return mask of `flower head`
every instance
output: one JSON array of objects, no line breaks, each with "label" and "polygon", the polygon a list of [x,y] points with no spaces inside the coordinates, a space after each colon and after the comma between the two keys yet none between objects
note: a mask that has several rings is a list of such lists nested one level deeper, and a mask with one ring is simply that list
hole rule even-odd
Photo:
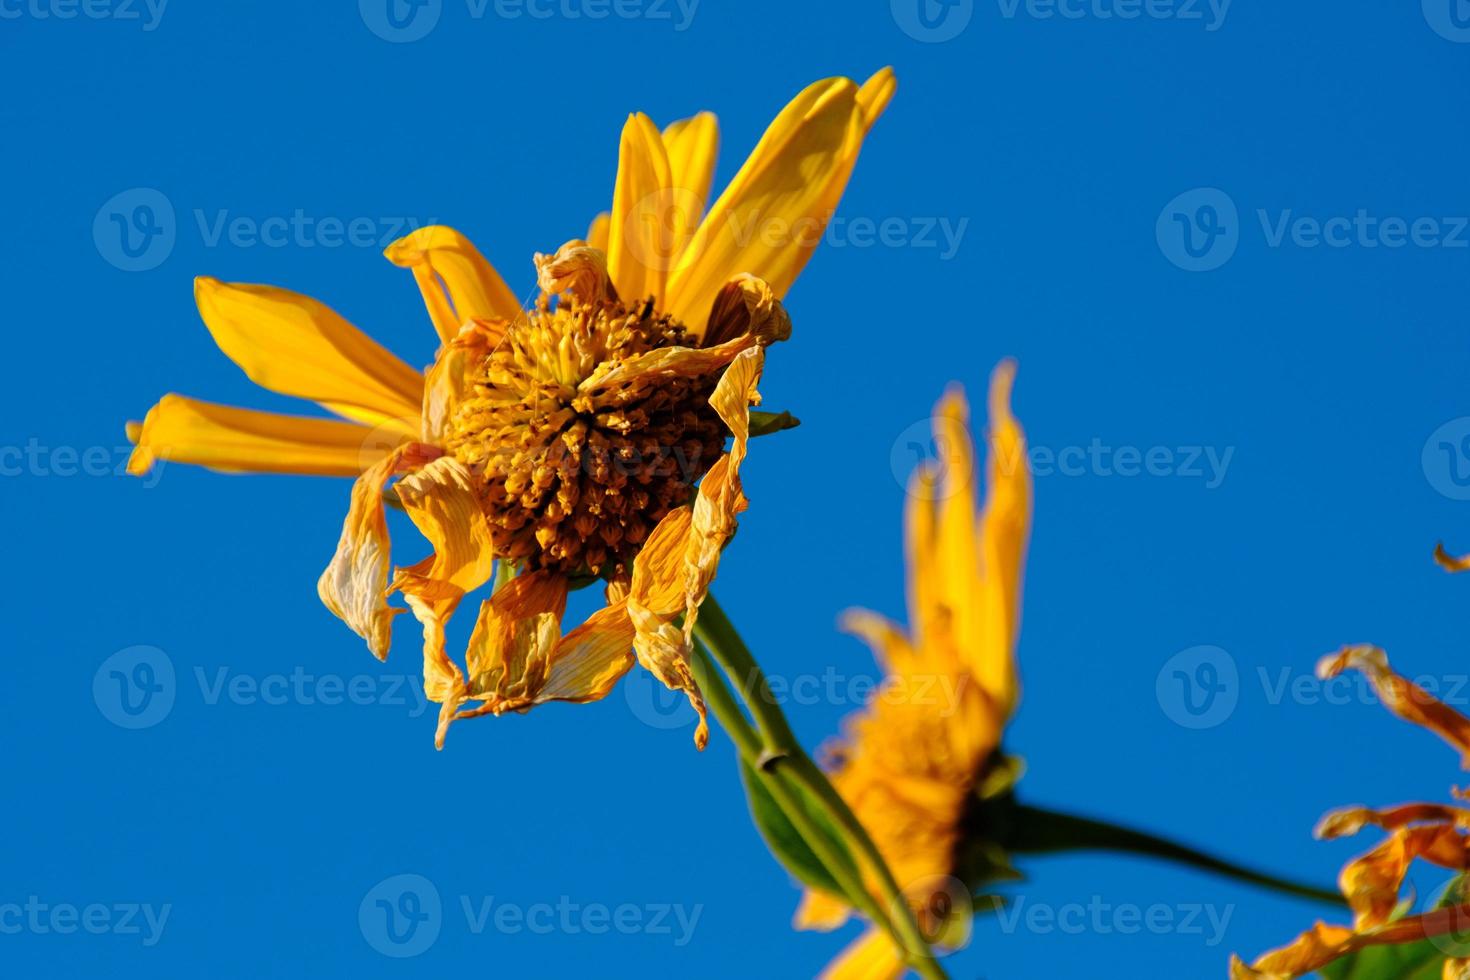
[{"label": "flower head", "polygon": [[[1401,894],[1407,873],[1416,859],[1457,872],[1470,871],[1470,810],[1454,805],[1415,803],[1379,809],[1355,806],[1328,813],[1314,831],[1319,840],[1352,836],[1371,824],[1389,833],[1386,840],[1342,869],[1338,884],[1355,917],[1351,927],[1319,923],[1285,947],[1264,954],[1248,966],[1237,957],[1231,959],[1232,980],[1285,980],[1310,974],[1340,958],[1365,947],[1408,943],[1464,931],[1470,907],[1462,898],[1418,915],[1401,915],[1406,900]],[[1470,721],[1391,669],[1384,651],[1372,646],[1349,646],[1319,661],[1317,675],[1326,680],[1352,668],[1365,674],[1386,707],[1402,719],[1429,729],[1462,753],[1462,763],[1470,767]],[[1446,953],[1443,969],[1444,980],[1460,980],[1470,971],[1470,960]]]},{"label": "flower head", "polygon": [[[844,617],[844,627],[870,644],[888,678],[869,706],[849,722],[846,737],[832,750],[834,784],[878,846],[926,929],[937,935],[948,926],[949,882],[957,874],[968,810],[1001,770],[999,750],[1005,726],[1015,709],[1019,692],[1014,656],[1020,621],[1022,577],[1030,527],[1031,487],[1023,433],[1008,407],[1015,366],[1006,361],[995,370],[990,384],[987,496],[977,516],[975,502],[976,471],[965,395],[954,388],[938,403],[934,418],[934,444],[941,459],[920,469],[910,481],[906,526],[910,624],[907,630],[872,612],[854,611]],[[829,966],[828,977],[898,977],[904,970],[904,957],[885,933],[872,928]],[[832,929],[845,922],[851,911],[839,897],[809,890],[796,917],[799,928]]]},{"label": "flower head", "polygon": [[[280,288],[197,280],[200,315],[223,351],[263,388],[316,402],[343,420],[283,416],[167,395],[127,431],[135,446],[129,470],[140,475],[163,459],[227,470],[355,477],[338,548],[317,585],[323,603],[386,659],[399,592],[423,630],[424,690],[441,708],[436,743],[455,719],[602,698],[636,660],[705,713],[689,662],[693,622],[746,502],[740,479],[767,346],[790,336],[791,323],[779,301],[805,264],[846,184],[864,137],[893,94],[894,76],[886,68],[860,86],[843,77],[814,82],[779,114],[723,194],[707,207],[719,127],[708,112],[658,130],[644,114],[632,114],[623,129],[612,210],[593,221],[586,237],[534,258],[540,295],[526,310],[495,269],[463,235],[444,226],[425,227],[389,246],[385,256],[414,275],[437,335],[438,349],[426,373],[414,370],[320,302]],[[498,585],[481,607],[462,667],[445,652],[445,625],[462,600],[495,577]],[[388,503],[404,510],[433,549],[422,561],[400,568],[392,565],[384,508]],[[601,579],[607,603],[575,629],[561,629],[568,591]],[[793,231],[789,240],[756,231],[776,224]]]}]

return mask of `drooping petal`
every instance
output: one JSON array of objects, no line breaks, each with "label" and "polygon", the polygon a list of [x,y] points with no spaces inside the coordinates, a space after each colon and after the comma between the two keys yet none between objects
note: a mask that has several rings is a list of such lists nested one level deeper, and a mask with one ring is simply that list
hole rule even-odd
[{"label": "drooping petal", "polygon": [[383,509],[383,496],[387,482],[394,476],[425,464],[438,451],[415,445],[398,448],[361,475],[353,485],[350,506],[336,552],[318,582],[319,595],[325,605],[368,643],[369,649],[380,660],[386,659],[391,641],[392,618],[403,610],[389,606],[387,601],[390,561],[388,529]]},{"label": "drooping petal", "polygon": [[1470,811],[1463,808],[1437,804],[1415,803],[1384,809],[1374,809],[1363,807],[1347,807],[1325,814],[1314,831],[1315,838],[1327,840],[1354,835],[1364,827],[1370,825],[1391,831],[1419,823],[1433,823],[1450,824],[1463,829],[1470,829]]},{"label": "drooping petal", "polygon": [[582,303],[590,306],[603,303],[609,298],[610,277],[605,253],[580,240],[572,240],[565,243],[552,255],[536,253],[533,260],[537,271],[538,286],[546,296],[555,296],[567,291]]},{"label": "drooping petal", "polygon": [[820,980],[899,980],[907,970],[900,951],[891,939],[879,929],[873,928],[852,942],[820,975]]},{"label": "drooping petal", "polygon": [[1442,542],[1436,544],[1434,556],[1435,561],[1448,572],[1455,573],[1470,570],[1470,555],[1458,556],[1451,555],[1445,548]]},{"label": "drooping petal", "polygon": [[608,245],[608,268],[617,294],[630,305],[652,297],[656,307],[662,309],[666,279],[673,260],[673,240],[670,224],[672,180],[667,156],[661,135],[649,117],[641,113],[630,114],[621,136],[619,162],[610,217]]},{"label": "drooping petal", "polygon": [[607,695],[615,684],[626,674],[635,661],[633,650],[634,629],[623,603],[616,603],[597,610],[583,624],[564,636],[557,646],[544,685],[538,695],[538,703],[554,700],[581,703],[599,700]]},{"label": "drooping petal", "polygon": [[451,227],[434,225],[421,228],[389,245],[384,254],[392,264],[411,270],[424,298],[429,314],[442,342],[447,343],[458,335],[461,326],[470,319],[514,319],[521,310],[521,303],[496,270],[464,235]]},{"label": "drooping petal", "polygon": [[1361,932],[1382,926],[1389,921],[1400,902],[1399,890],[1409,867],[1415,859],[1425,860],[1440,867],[1458,871],[1470,870],[1470,857],[1465,836],[1452,825],[1430,825],[1399,829],[1373,850],[1345,866],[1339,877],[1339,885],[1355,915],[1355,928]]},{"label": "drooping petal", "polygon": [[851,918],[852,911],[846,899],[835,896],[827,892],[808,888],[804,893],[793,919],[792,927],[801,930],[828,932],[841,927]]},{"label": "drooping petal", "polygon": [[136,445],[127,465],[130,475],[145,475],[158,460],[204,466],[218,471],[238,473],[255,472],[354,477],[379,461],[406,438],[392,433],[382,433],[357,423],[281,415],[221,405],[170,394],[149,410],[141,426],[129,426],[129,437]]},{"label": "drooping petal", "polygon": [[633,646],[639,663],[671,690],[683,691],[701,718],[694,737],[696,745],[702,751],[708,739],[705,703],[690,664],[691,640],[674,624],[678,616],[686,610],[685,574],[693,517],[692,509],[686,506],[674,509],[659,522],[637,556],[626,604],[627,614],[634,631]]},{"label": "drooping petal", "polygon": [[784,295],[816,247],[845,188],[867,129],[884,107],[892,89],[880,79],[861,92],[849,78],[831,78],[814,83],[793,99],[777,116],[728,187],[709,210],[670,276],[665,309],[699,332],[719,287],[737,273],[754,272],[769,281],[778,298]]},{"label": "drooping petal", "polygon": [[1236,956],[1231,959],[1231,980],[1291,980],[1308,975],[1350,953],[1373,946],[1406,944],[1437,936],[1464,934],[1470,906],[1461,905],[1436,909],[1426,913],[1396,919],[1378,929],[1357,933],[1349,929],[1319,922],[1289,945],[1265,954],[1249,967]]},{"label": "drooping petal", "polygon": [[750,405],[759,404],[760,396],[756,387],[764,365],[764,348],[754,346],[737,356],[723,374],[709,402],[732,432],[732,447],[712,468],[700,483],[693,510],[690,537],[685,560],[685,592],[686,608],[684,632],[690,643],[699,608],[715,576],[721,552],[737,529],[736,517],[748,507],[739,472],[748,451]]},{"label": "drooping petal", "polygon": [[199,276],[194,285],[199,313],[219,346],[257,384],[272,391],[317,402],[342,416],[374,426],[394,429],[417,439],[424,384],[423,376],[322,303],[306,296],[272,286],[223,283],[213,278]]},{"label": "drooping petal", "polygon": [[466,593],[482,586],[491,577],[494,561],[490,528],[479,505],[473,477],[459,460],[445,455],[397,482],[397,492],[404,509],[434,550],[422,562],[396,571],[391,590],[401,591],[424,631],[424,680],[426,696],[432,701],[441,704],[464,697],[464,677],[445,651],[445,625]]},{"label": "drooping petal", "polygon": [[1355,669],[1365,674],[1386,707],[1402,719],[1429,729],[1461,752],[1463,765],[1470,769],[1470,719],[1444,704],[1422,688],[1392,671],[1383,650],[1369,645],[1346,646],[1319,661],[1316,671],[1318,678],[1325,680],[1335,677],[1347,669]]},{"label": "drooping petal", "polygon": [[705,331],[701,339],[701,347],[710,348],[747,335],[754,336],[762,345],[789,339],[792,331],[790,318],[768,284],[756,276],[742,274],[733,278],[722,287],[712,306]]},{"label": "drooping petal", "polygon": [[565,578],[546,572],[524,574],[503,585],[483,604],[467,652],[468,693],[472,699],[487,701],[495,713],[530,706],[544,683],[550,657],[560,637],[560,621],[565,609],[567,586]]}]

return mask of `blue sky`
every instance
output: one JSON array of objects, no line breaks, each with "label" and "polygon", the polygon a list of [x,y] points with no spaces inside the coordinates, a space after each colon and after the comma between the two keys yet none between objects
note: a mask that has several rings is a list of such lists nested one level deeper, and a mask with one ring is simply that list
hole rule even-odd
[{"label": "blue sky", "polygon": [[[470,234],[520,291],[531,286],[530,256],[577,234],[610,200],[619,127],[635,108],[665,122],[710,107],[724,128],[718,180],[727,179],[783,102],[813,78],[896,66],[901,89],[867,143],[833,230],[788,299],[796,336],[773,353],[762,391],[804,426],[758,444],[745,474],[752,506],[721,570],[718,593],[770,674],[838,680],[787,708],[810,745],[833,733],[874,664],[834,623],[849,605],[902,614],[901,512],[908,443],[949,380],[978,392],[999,357],[1019,358],[1016,409],[1041,459],[1020,652],[1026,695],[1007,744],[1028,761],[1027,801],[1102,815],[1314,881],[1329,882],[1355,843],[1313,844],[1309,828],[1329,806],[1444,798],[1457,775],[1453,752],[1390,717],[1355,685],[1323,689],[1308,680],[1315,657],[1345,642],[1373,642],[1463,707],[1470,698],[1464,627],[1470,584],[1431,565],[1435,540],[1470,549],[1464,282],[1470,257],[1466,92],[1470,32],[1446,1],[1402,5],[1098,0],[851,3],[446,0],[390,20],[383,5],[0,0],[9,363],[0,434],[8,528],[9,670],[0,698],[12,747],[0,793],[7,820],[0,886],[0,961],[8,975],[113,976],[408,975],[473,968],[526,977],[655,973],[745,977],[756,952],[781,975],[812,975],[845,939],[790,931],[797,893],[751,829],[724,737],[695,754],[690,723],[635,673],[603,703],[458,725],[441,754],[413,693],[414,637],[381,666],[319,605],[313,585],[338,536],[348,484],[320,478],[230,478],[168,465],[148,482],[120,477],[124,425],[167,391],[274,410],[290,403],[255,388],[213,345],[192,307],[192,276],[281,284],[322,298],[415,365],[428,362],[434,338],[410,278],[380,258],[380,246],[412,224],[447,222]],[[1158,865],[1091,856],[1030,861],[1018,901],[1083,925],[985,921],[950,963],[956,976],[1223,976],[1226,956],[1278,944],[1330,911]],[[372,910],[401,895],[410,874],[438,931],[413,959],[383,956]],[[109,684],[144,664],[172,700],[147,718],[120,714]],[[155,234],[125,250],[112,214]],[[1157,906],[1170,924],[1131,930],[1132,912]],[[1175,671],[1219,688],[1213,701],[1179,687]]]}]

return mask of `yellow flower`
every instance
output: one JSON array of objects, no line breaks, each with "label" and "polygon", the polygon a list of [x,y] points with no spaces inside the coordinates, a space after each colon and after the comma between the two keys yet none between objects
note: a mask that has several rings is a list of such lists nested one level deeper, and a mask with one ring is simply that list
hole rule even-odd
[{"label": "yellow flower", "polygon": [[[1328,813],[1314,831],[1319,840],[1351,836],[1370,824],[1388,832],[1387,840],[1345,866],[1339,876],[1339,886],[1355,916],[1352,928],[1319,922],[1289,945],[1261,956],[1250,967],[1234,956],[1230,967],[1233,980],[1256,978],[1279,980],[1304,976],[1352,952],[1369,946],[1402,944],[1453,933],[1464,933],[1469,905],[1438,908],[1420,915],[1400,916],[1404,878],[1416,858],[1456,872],[1470,871],[1470,810],[1452,805],[1417,803],[1377,810],[1354,806]],[[1385,706],[1398,717],[1431,730],[1462,753],[1462,763],[1470,767],[1470,720],[1390,669],[1385,652],[1372,646],[1350,646],[1320,660],[1317,675],[1328,680],[1351,668],[1364,672]],[[1470,974],[1470,960],[1454,958],[1447,952],[1443,970],[1444,980],[1461,980]]]},{"label": "yellow flower", "polygon": [[[778,115],[724,192],[707,208],[719,128],[708,112],[658,130],[646,115],[632,114],[623,129],[611,211],[594,219],[587,237],[535,258],[540,297],[528,311],[473,244],[450,227],[425,227],[388,247],[386,257],[413,272],[438,337],[438,351],[427,373],[417,372],[320,302],[280,288],[197,279],[196,300],[203,320],[224,352],[265,389],[317,402],[346,421],[286,416],[167,395],[127,432],[136,446],[128,469],[142,475],[161,459],[220,470],[350,476],[356,479],[337,551],[318,584],[322,601],[385,659],[397,613],[387,598],[399,591],[423,628],[425,693],[441,705],[436,745],[454,719],[602,698],[636,660],[705,713],[688,661],[693,623],[745,501],[739,477],[766,346],[791,332],[780,301],[809,257],[846,185],[865,135],[895,92],[894,73],[884,68],[861,86],[841,77],[808,86]],[[501,586],[482,605],[462,669],[445,652],[445,624],[465,595],[488,582],[499,562]],[[384,502],[402,507],[434,548],[427,558],[403,569],[391,567]],[[561,626],[568,590],[599,577],[605,580],[607,604],[564,635]]]},{"label": "yellow flower", "polygon": [[[1009,408],[1015,364],[1004,361],[992,375],[989,398],[987,497],[977,517],[975,505],[976,470],[966,401],[960,389],[950,390],[936,407],[933,430],[939,462],[920,469],[910,481],[906,526],[910,625],[908,631],[874,613],[856,610],[844,616],[844,627],[869,643],[888,677],[877,696],[850,721],[845,740],[835,751],[833,783],[876,843],[930,936],[953,924],[943,922],[967,809],[994,771],[1003,731],[1019,700],[1014,654],[1019,628],[1023,566],[1029,536],[1031,488],[1024,435]],[[886,934],[872,927],[831,964],[824,976],[831,978],[899,977],[904,971],[904,956]],[[795,920],[799,928],[830,930],[846,922],[851,910],[839,897],[808,890]]]}]

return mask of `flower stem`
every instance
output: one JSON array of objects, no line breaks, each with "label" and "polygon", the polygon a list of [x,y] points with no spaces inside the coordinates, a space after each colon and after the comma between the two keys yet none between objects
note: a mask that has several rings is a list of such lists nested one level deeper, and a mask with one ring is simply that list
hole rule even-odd
[{"label": "flower stem", "polygon": [[760,668],[728,617],[711,594],[705,597],[693,630],[727,675],[739,683],[742,696],[753,717],[761,745],[757,770],[788,779],[810,795],[844,839],[844,843],[866,864],[876,881],[889,916],[874,919],[883,925],[885,919],[911,966],[923,976],[940,980],[946,976],[936,961],[908,902],[881,853],[852,810],[796,739]]}]

